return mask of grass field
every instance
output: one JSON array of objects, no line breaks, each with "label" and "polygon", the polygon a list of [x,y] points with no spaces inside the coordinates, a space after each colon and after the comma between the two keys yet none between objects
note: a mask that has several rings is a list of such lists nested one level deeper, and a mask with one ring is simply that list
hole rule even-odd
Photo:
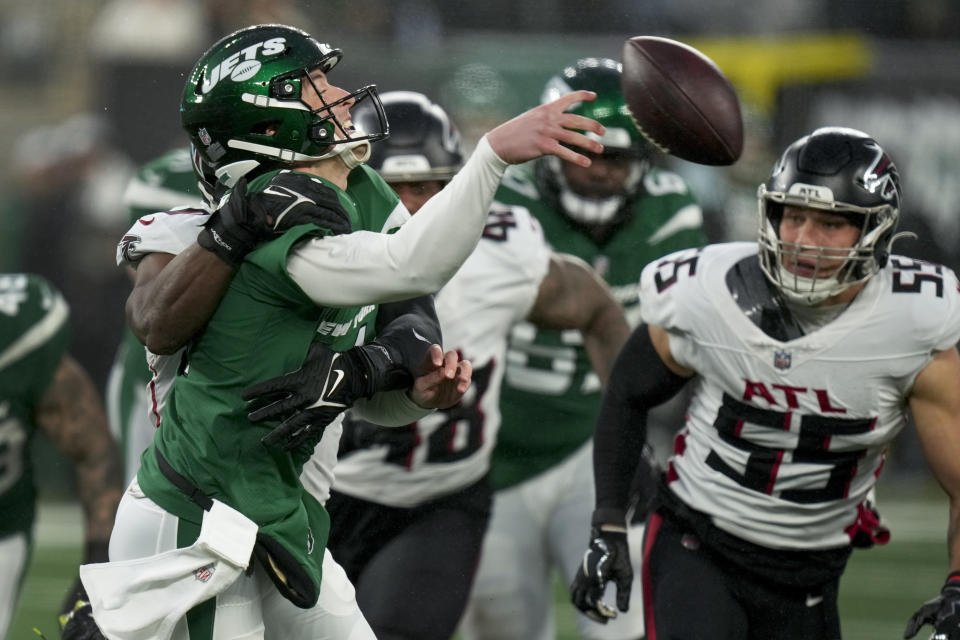
[{"label": "grass field", "polygon": [[[884,547],[855,552],[841,585],[840,605],[844,640],[880,640],[901,638],[906,621],[915,609],[938,591],[946,572],[946,500],[928,488],[909,492],[881,492],[882,511],[893,531],[892,541]],[[39,517],[35,550],[17,612],[8,636],[9,640],[38,640],[32,628],[37,627],[51,640],[59,638],[55,613],[70,583],[80,556],[81,529],[78,509],[71,506],[43,505]],[[564,588],[558,584],[556,589],[558,606],[558,640],[574,640],[578,638]],[[920,637],[927,637],[929,631],[921,631]]]}]

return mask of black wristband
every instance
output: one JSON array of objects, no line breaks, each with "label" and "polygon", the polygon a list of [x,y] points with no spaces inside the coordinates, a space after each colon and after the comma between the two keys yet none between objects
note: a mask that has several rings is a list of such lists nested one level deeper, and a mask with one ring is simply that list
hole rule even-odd
[{"label": "black wristband", "polygon": [[213,253],[219,258],[234,268],[239,268],[250,248],[245,246],[235,240],[225,237],[223,233],[219,232],[209,226],[205,226],[199,233],[197,239],[197,243],[204,249]]},{"label": "black wristband", "polygon": [[382,389],[383,383],[389,371],[396,366],[396,351],[374,340],[374,342],[344,352],[345,356],[356,359],[359,364],[355,369],[359,375],[354,376],[353,383],[353,396],[369,398]]}]

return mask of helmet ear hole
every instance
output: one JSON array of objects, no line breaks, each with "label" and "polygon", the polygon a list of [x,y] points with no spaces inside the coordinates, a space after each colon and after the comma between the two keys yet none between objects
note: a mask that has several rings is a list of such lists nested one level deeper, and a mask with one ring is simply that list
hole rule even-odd
[{"label": "helmet ear hole", "polygon": [[272,136],[276,134],[280,127],[281,123],[276,121],[265,121],[256,123],[252,126],[250,131],[252,134]]}]

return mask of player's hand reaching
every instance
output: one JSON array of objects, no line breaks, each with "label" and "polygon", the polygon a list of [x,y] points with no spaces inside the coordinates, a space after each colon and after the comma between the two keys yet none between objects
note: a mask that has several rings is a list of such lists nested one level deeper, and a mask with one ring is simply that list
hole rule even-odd
[{"label": "player's hand reaching", "polygon": [[284,170],[277,173],[262,191],[249,192],[246,178],[241,178],[213,212],[198,235],[198,244],[234,267],[239,267],[245,257],[263,239],[278,235],[295,226],[311,222],[329,230],[335,235],[352,231],[349,217],[333,190],[317,179],[305,174]]},{"label": "player's hand reaching", "polygon": [[622,613],[628,610],[633,574],[627,540],[626,528],[621,525],[599,525],[591,529],[591,540],[580,567],[570,587],[571,600],[578,609],[595,621],[604,624],[617,616],[617,611],[602,601],[607,582],[613,581],[617,587],[616,606]]},{"label": "player's hand reaching", "polygon": [[322,343],[313,343],[301,367],[295,371],[248,387],[242,391],[242,398],[248,402],[248,418],[255,423],[270,420],[281,420],[280,424],[262,439],[265,445],[289,451],[298,447],[308,439],[319,441],[325,427],[360,398],[369,398],[380,389],[384,379],[395,365],[395,359],[383,345],[374,342],[341,353],[335,352]]},{"label": "player's hand reaching", "polygon": [[417,376],[409,392],[410,397],[415,403],[424,408],[443,409],[449,408],[458,403],[470,385],[472,377],[472,363],[468,360],[461,360],[457,351],[443,352],[439,345],[434,344],[430,347],[421,370],[421,375]]},{"label": "player's hand reaching", "polygon": [[487,139],[493,150],[505,162],[513,164],[521,163],[545,155],[555,155],[564,160],[570,161],[585,167],[591,164],[591,159],[569,147],[576,147],[594,154],[603,153],[603,145],[582,132],[591,132],[601,137],[605,130],[601,124],[586,117],[564,111],[578,102],[595,100],[596,94],[590,91],[578,90],[565,95],[553,101],[533,108],[498,126],[487,134]]},{"label": "player's hand reaching", "polygon": [[923,604],[913,615],[907,624],[903,637],[907,639],[914,637],[925,624],[929,624],[934,627],[934,633],[931,638],[937,640],[960,640],[960,571],[955,571],[950,574],[939,595]]}]

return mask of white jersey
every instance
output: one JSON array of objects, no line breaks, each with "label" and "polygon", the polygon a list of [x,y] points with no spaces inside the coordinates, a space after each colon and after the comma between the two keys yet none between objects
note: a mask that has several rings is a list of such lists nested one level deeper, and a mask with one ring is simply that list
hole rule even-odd
[{"label": "white jersey", "polygon": [[764,334],[741,310],[724,281],[732,265],[757,253],[756,243],[731,243],[674,253],[647,266],[640,277],[643,321],[667,330],[674,359],[698,373],[685,427],[679,435],[668,469],[669,488],[690,507],[710,515],[716,527],[756,544],[781,549],[823,549],[850,544],[846,529],[857,519],[857,507],[875,484],[888,445],[904,425],[907,396],[917,375],[939,351],[954,347],[960,338],[960,297],[956,275],[950,269],[895,255],[835,320],[804,336],[783,343]]},{"label": "white jersey", "polygon": [[334,489],[357,498],[403,508],[408,508],[467,486],[481,479],[486,473],[500,423],[499,396],[504,370],[507,337],[512,326],[526,317],[534,302],[549,265],[550,252],[539,225],[526,208],[494,203],[479,245],[450,282],[437,294],[436,303],[446,350],[456,349],[473,364],[473,382],[460,405],[419,420],[414,426],[417,443],[412,452],[402,456],[392,455],[390,445],[380,444],[350,452],[338,461]]},{"label": "white jersey", "polygon": [[[177,255],[196,241],[199,231],[210,215],[208,210],[184,207],[144,216],[137,220],[123,237],[117,248],[117,265],[135,267],[141,258],[151,253],[164,253]],[[165,400],[175,380],[185,348],[169,355],[157,355],[145,349],[146,359],[153,378],[148,384],[150,423],[155,427],[159,426]]]}]

